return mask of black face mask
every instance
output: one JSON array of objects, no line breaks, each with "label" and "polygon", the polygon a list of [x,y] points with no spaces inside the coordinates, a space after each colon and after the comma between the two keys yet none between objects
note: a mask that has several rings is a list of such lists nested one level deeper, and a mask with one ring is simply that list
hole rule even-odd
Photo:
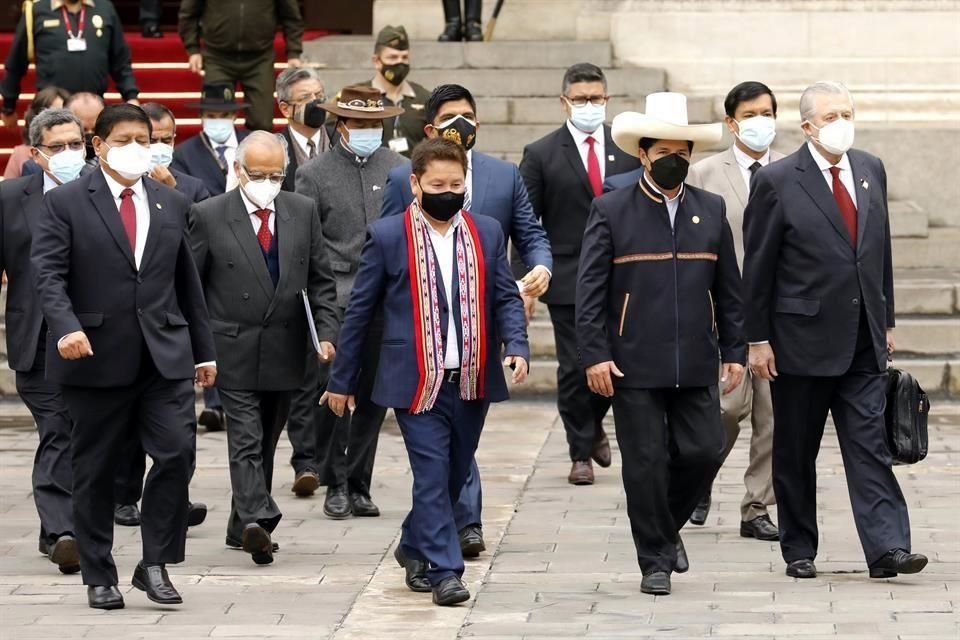
[{"label": "black face mask", "polygon": [[676,154],[670,154],[652,162],[649,171],[650,176],[657,185],[667,190],[671,190],[679,186],[684,181],[687,176],[689,165],[689,161],[682,157]]},{"label": "black face mask", "polygon": [[320,100],[314,100],[308,103],[294,106],[293,120],[313,129],[318,129],[323,126],[326,119],[326,111],[322,108]]},{"label": "black face mask", "polygon": [[407,63],[395,63],[397,64],[388,65],[384,64],[382,68],[382,74],[386,80],[395,86],[401,85],[410,72],[410,65]]},{"label": "black face mask", "polygon": [[96,153],[93,146],[92,141],[94,134],[92,133],[88,133],[83,135],[84,137],[86,160],[89,161],[96,157]]},{"label": "black face mask", "polygon": [[448,191],[439,193],[430,193],[422,190],[421,205],[427,215],[434,219],[442,222],[446,222],[450,220],[462,209],[464,204],[465,194]]},{"label": "black face mask", "polygon": [[441,138],[454,141],[466,150],[470,150],[474,146],[476,139],[476,125],[471,122],[462,116],[456,116],[448,126],[441,128],[437,127]]}]

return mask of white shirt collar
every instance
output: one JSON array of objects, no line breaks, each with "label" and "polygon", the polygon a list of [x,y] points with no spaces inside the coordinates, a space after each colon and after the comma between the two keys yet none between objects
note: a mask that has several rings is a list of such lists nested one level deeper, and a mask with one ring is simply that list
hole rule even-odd
[{"label": "white shirt collar", "polygon": [[43,192],[44,194],[50,191],[59,186],[60,186],[48,173],[44,171],[43,174]]},{"label": "white shirt collar", "polygon": [[289,130],[294,140],[304,152],[308,152],[308,141],[312,141],[314,144],[316,152],[320,152],[322,133],[323,129],[318,129],[316,133],[310,138],[308,138],[297,131],[293,127],[289,127]]},{"label": "white shirt collar", "polygon": [[115,200],[120,200],[122,191],[129,188],[134,192],[134,195],[142,200],[145,198],[144,191],[144,187],[142,178],[138,180],[135,184],[130,187],[126,187],[115,180],[101,167],[100,169]]},{"label": "white shirt collar", "polygon": [[[820,153],[812,142],[808,141],[807,143],[809,151],[821,172],[827,173],[833,165]],[[853,172],[848,155],[844,153],[839,161],[836,165],[843,172]]]},{"label": "white shirt collar", "polygon": [[680,184],[677,194],[674,198],[668,198],[656,185],[646,172],[643,175],[645,184],[656,193],[663,197],[664,201],[668,203],[672,203],[678,200],[683,195],[685,188],[685,182]]},{"label": "white shirt collar", "polygon": [[[243,201],[249,215],[255,215],[261,208],[250,200],[245,193],[242,187],[238,185],[237,188]],[[275,213],[275,202],[270,202],[267,207],[261,207]]]},{"label": "white shirt collar", "polygon": [[770,150],[768,148],[764,155],[758,160],[750,156],[743,151],[734,143],[732,146],[734,156],[738,164],[745,170],[750,170],[750,168],[755,162],[759,162],[761,166],[767,166],[770,161]]},{"label": "white shirt collar", "polygon": [[579,129],[568,119],[566,123],[568,129],[578,147],[586,144],[586,139],[590,137],[594,138],[596,144],[603,144],[604,138],[603,124],[593,133],[586,133]]}]

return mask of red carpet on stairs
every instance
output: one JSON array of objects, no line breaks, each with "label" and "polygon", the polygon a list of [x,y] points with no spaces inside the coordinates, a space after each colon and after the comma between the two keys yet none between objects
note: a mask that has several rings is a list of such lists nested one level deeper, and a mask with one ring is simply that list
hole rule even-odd
[{"label": "red carpet on stairs", "polygon": [[[202,78],[190,72],[187,66],[187,54],[177,34],[173,32],[166,32],[164,38],[158,39],[143,38],[139,32],[127,32],[126,37],[132,53],[134,72],[141,93],[140,102],[160,102],[172,109],[178,119],[178,142],[182,142],[198,133],[200,128],[197,112],[185,106],[198,100]],[[13,146],[22,143],[21,131],[0,127],[0,175],[5,167]],[[32,99],[35,89],[35,73],[32,67],[23,80],[17,111],[21,117]],[[0,33],[0,62],[5,61],[13,41],[13,33]],[[278,33],[274,43],[278,64],[286,60],[283,36]],[[304,33],[304,41],[326,36],[328,32],[317,30],[311,30]],[[106,98],[108,102],[118,102],[120,98],[111,82]],[[280,118],[279,110],[275,109],[275,117]],[[279,73],[282,63],[274,70]]]}]

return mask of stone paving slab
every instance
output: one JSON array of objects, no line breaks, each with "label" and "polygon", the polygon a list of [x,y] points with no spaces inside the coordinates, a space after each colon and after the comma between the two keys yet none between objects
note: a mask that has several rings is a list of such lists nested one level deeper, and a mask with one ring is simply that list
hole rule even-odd
[{"label": "stone paving slab", "polygon": [[383,513],[381,518],[331,521],[322,516],[322,496],[299,500],[290,493],[289,445],[284,438],[278,455],[276,493],[285,516],[274,537],[282,547],[273,566],[255,567],[245,554],[223,548],[229,491],[225,435],[200,433],[192,497],[209,505],[208,522],[189,533],[187,562],[170,570],[187,603],[178,609],[154,606],[128,584],[140,552],[138,530],[117,528],[115,551],[128,608],[115,613],[88,610],[78,576],[63,576],[36,551],[37,528],[29,477],[36,437],[31,428],[3,426],[0,437],[0,640],[27,638],[172,638],[288,638],[348,640],[451,640],[461,638],[504,640],[663,638],[741,638],[748,640],[957,640],[960,629],[960,406],[938,406],[931,418],[931,454],[921,465],[896,469],[911,509],[914,547],[932,558],[923,574],[870,582],[854,530],[835,434],[828,428],[819,462],[821,550],[819,579],[799,582],[785,577],[777,545],[739,538],[737,529],[748,429],[716,481],[713,509],[705,527],[685,527],[683,534],[693,568],[675,579],[672,597],[643,596],[625,509],[615,441],[613,468],[599,469],[594,487],[569,487],[565,437],[551,404],[515,403],[492,408],[478,457],[484,479],[486,553],[467,563],[466,581],[474,598],[464,606],[444,609],[432,606],[429,595],[408,592],[391,554],[408,505],[411,479],[401,439],[393,422],[388,422],[381,439],[373,494]]}]

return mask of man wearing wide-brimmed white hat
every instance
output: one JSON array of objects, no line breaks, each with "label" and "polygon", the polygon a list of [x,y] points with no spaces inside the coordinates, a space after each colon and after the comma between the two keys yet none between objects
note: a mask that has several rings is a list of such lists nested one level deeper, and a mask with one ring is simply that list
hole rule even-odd
[{"label": "man wearing wide-brimmed white hat", "polygon": [[[624,151],[639,158],[645,170],[636,183],[595,198],[585,232],[579,268],[576,301],[578,347],[591,391],[612,399],[630,522],[643,579],[640,590],[657,596],[671,593],[670,573],[687,571],[688,563],[679,533],[721,463],[725,435],[720,419],[719,394],[732,391],[741,381],[746,357],[739,273],[732,235],[721,197],[684,184],[694,145],[713,145],[722,138],[721,124],[689,125],[685,96],[674,92],[648,95],[645,113],[627,112],[615,117],[612,126],[612,139]],[[716,377],[718,358],[722,363],[721,390]]]}]

